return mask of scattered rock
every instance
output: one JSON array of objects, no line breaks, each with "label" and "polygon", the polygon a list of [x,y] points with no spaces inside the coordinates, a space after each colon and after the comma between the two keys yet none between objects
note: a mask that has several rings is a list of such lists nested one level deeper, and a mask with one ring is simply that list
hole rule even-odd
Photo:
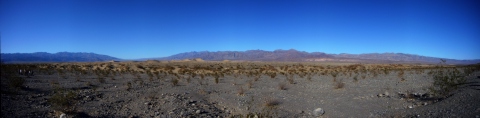
[{"label": "scattered rock", "polygon": [[196,112],[194,113],[200,114],[201,112],[201,110],[196,110]]},{"label": "scattered rock", "polygon": [[413,105],[409,105],[408,108],[414,108],[414,106]]},{"label": "scattered rock", "polygon": [[67,118],[67,115],[64,113],[63,113],[58,117],[61,118]]},{"label": "scattered rock", "polygon": [[313,111],[314,116],[318,117],[319,116],[323,115],[325,112],[322,108],[318,108]]}]

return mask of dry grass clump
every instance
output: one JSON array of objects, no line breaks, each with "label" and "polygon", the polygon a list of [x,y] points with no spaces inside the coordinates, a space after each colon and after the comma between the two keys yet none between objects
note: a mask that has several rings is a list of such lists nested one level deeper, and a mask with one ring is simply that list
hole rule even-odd
[{"label": "dry grass clump", "polygon": [[361,75],[362,80],[363,79],[366,79],[366,75],[364,74],[365,75]]},{"label": "dry grass clump", "polygon": [[171,80],[172,86],[177,86],[179,82],[179,80],[175,78],[171,78],[173,79]]},{"label": "dry grass clump", "polygon": [[402,80],[400,81],[405,81],[404,75],[404,71],[402,68],[397,74],[397,76]]},{"label": "dry grass clump", "polygon": [[48,100],[54,109],[57,110],[63,111],[68,113],[69,112],[74,112],[76,108],[75,105],[77,101],[76,98],[77,97],[77,93],[76,92],[71,90],[67,90],[64,88],[57,88],[53,91],[55,92]]},{"label": "dry grass clump", "polygon": [[219,76],[217,72],[214,76],[214,80],[215,84],[218,84],[219,83],[219,79],[220,75]]},{"label": "dry grass clump", "polygon": [[205,95],[209,93],[203,89],[199,89],[201,90],[198,90],[198,93],[202,95]]},{"label": "dry grass clump", "polygon": [[459,86],[465,84],[466,82],[465,74],[460,72],[458,69],[454,68],[455,69],[440,70],[436,71],[433,78],[434,82],[432,86],[429,89],[433,94],[438,96],[441,97],[446,97],[450,95],[453,91],[457,90]]},{"label": "dry grass clump", "polygon": [[261,76],[258,74],[255,76],[254,77],[254,81],[258,81],[259,80]]},{"label": "dry grass clump", "polygon": [[237,90],[237,95],[239,95],[243,96],[245,93],[245,89],[244,91],[243,87],[239,87]]},{"label": "dry grass clump", "polygon": [[278,89],[281,90],[287,90],[287,85],[284,83],[282,82],[278,84]]},{"label": "dry grass clump", "polygon": [[23,87],[24,83],[25,83],[25,79],[21,77],[11,77],[8,82],[9,86],[11,86],[13,88],[17,89]]},{"label": "dry grass clump", "polygon": [[279,105],[281,102],[279,100],[271,98],[266,98],[265,101],[264,106],[268,108],[272,108]]},{"label": "dry grass clump", "polygon": [[307,76],[307,80],[310,81],[312,81],[312,77],[309,73]]},{"label": "dry grass clump", "polygon": [[294,83],[294,78],[292,74],[291,74],[289,75],[288,75],[286,79],[287,79],[287,80],[290,84],[294,84],[295,82]]},{"label": "dry grass clump", "polygon": [[330,73],[333,78],[333,82],[336,82],[336,77],[338,76],[338,72],[335,70],[336,71],[331,71]]},{"label": "dry grass clump", "polygon": [[355,75],[353,78],[354,83],[355,82],[358,82],[358,75]]},{"label": "dry grass clump", "polygon": [[272,72],[271,74],[270,72],[270,77],[273,79],[278,75],[274,72]]},{"label": "dry grass clump", "polygon": [[97,78],[100,83],[106,83],[106,81],[104,77],[99,77]]},{"label": "dry grass clump", "polygon": [[340,81],[334,82],[334,89],[339,89],[344,88],[345,84],[346,83],[341,82],[343,81],[341,79]]},{"label": "dry grass clump", "polygon": [[252,88],[253,84],[253,82],[254,81],[250,80],[247,82],[247,86],[249,89]]},{"label": "dry grass clump", "polygon": [[[91,82],[89,81],[88,80],[85,84],[85,86],[93,86]],[[57,82],[57,84],[58,84],[58,83]],[[52,85],[53,85],[53,84],[52,83]]]},{"label": "dry grass clump", "polygon": [[130,82],[128,82],[127,85],[127,91],[129,91],[132,87],[132,83]]}]

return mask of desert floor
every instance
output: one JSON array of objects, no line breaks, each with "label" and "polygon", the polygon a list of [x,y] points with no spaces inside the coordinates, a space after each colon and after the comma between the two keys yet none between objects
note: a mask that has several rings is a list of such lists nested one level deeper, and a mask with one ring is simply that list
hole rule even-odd
[{"label": "desert floor", "polygon": [[[172,62],[147,61],[145,62],[110,62],[88,63],[50,63],[28,64],[3,64],[1,76],[1,117],[59,117],[63,114],[69,117],[158,117],[162,118],[179,117],[333,117],[480,117],[480,65],[462,66],[440,65],[390,64],[313,63],[299,62],[210,62],[182,61]],[[33,76],[22,75],[18,73],[19,69],[33,70]],[[313,111],[320,107],[324,113]]]}]

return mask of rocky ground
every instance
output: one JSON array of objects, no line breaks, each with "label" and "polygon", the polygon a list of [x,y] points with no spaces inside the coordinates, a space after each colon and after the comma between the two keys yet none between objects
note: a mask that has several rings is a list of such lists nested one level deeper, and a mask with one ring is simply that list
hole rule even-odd
[{"label": "rocky ground", "polygon": [[[152,62],[80,63],[19,64],[2,65],[1,88],[1,117],[58,117],[62,115],[68,117],[157,117],[161,118],[192,117],[336,117],[480,117],[480,91],[480,73],[478,66],[472,66],[469,71],[463,66],[451,66],[445,67],[410,65],[367,64],[295,63],[236,62]],[[462,74],[457,78],[465,78],[465,82],[458,84],[457,89],[448,92],[447,97],[440,97],[432,93],[429,89],[435,81],[434,77],[437,70],[458,68]],[[17,69],[26,68],[35,72],[33,77],[18,74]],[[21,85],[14,83],[18,80],[25,80]]]}]

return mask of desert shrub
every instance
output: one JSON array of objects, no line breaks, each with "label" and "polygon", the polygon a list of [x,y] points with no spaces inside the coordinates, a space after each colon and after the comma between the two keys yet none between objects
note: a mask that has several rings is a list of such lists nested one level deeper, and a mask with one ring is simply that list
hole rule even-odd
[{"label": "desert shrub", "polygon": [[307,76],[307,80],[310,81],[312,81],[312,77],[311,74],[308,74]]},{"label": "desert shrub", "polygon": [[205,95],[209,93],[203,89],[199,89],[201,90],[198,90],[198,93],[202,95]]},{"label": "desert shrub", "polygon": [[217,85],[219,82],[219,77],[221,77],[217,74],[215,74],[214,77],[214,81]]},{"label": "desert shrub", "polygon": [[432,86],[429,89],[432,94],[436,95],[439,97],[446,97],[451,94],[450,93],[458,88],[458,87],[466,82],[466,79],[464,78],[464,74],[459,71],[456,69],[450,70],[452,69],[449,69],[445,71],[443,70],[437,70],[434,75],[433,78],[434,81]]},{"label": "desert shrub", "polygon": [[274,118],[278,117],[278,113],[277,112],[279,111],[276,111],[272,108],[267,108],[269,107],[262,109],[261,112],[251,112],[245,115],[245,116],[241,114],[238,114],[230,116],[229,118]]},{"label": "desert shrub", "polygon": [[179,82],[179,80],[174,78],[173,77],[171,81],[172,85],[173,86],[177,86]]},{"label": "desert shrub", "polygon": [[218,77],[215,77],[215,84],[218,84],[219,80],[220,81]]},{"label": "desert shrub", "polygon": [[397,74],[398,79],[399,78],[403,78],[404,76],[404,70],[402,68]]},{"label": "desert shrub", "polygon": [[23,87],[25,82],[25,79],[21,77],[12,77],[9,79],[9,83],[8,84],[12,87],[17,89]]},{"label": "desert shrub", "polygon": [[274,72],[272,72],[271,74],[270,72],[270,77],[273,79],[278,75]]},{"label": "desert shrub", "polygon": [[130,90],[132,88],[132,84],[133,83],[129,82],[127,84],[127,90]]},{"label": "desert shrub", "polygon": [[54,93],[48,100],[54,109],[66,112],[73,112],[75,109],[75,105],[77,101],[76,99],[77,95],[77,94],[75,91],[71,90],[67,90],[63,88],[56,88],[54,91]]},{"label": "desert shrub", "polygon": [[250,80],[247,82],[247,86],[249,89],[252,88],[253,84],[253,82],[254,81]]},{"label": "desert shrub", "polygon": [[282,82],[278,84],[278,89],[281,90],[287,90],[286,84]]},{"label": "desert shrub", "polygon": [[259,80],[261,75],[257,75],[254,77],[254,81],[258,81]]},{"label": "desert shrub", "polygon": [[101,83],[105,83],[106,81],[104,77],[98,77],[97,80]]},{"label": "desert shrub", "polygon": [[354,83],[355,82],[358,82],[358,75],[355,75],[353,78]]},{"label": "desert shrub", "polygon": [[386,76],[387,75],[390,73],[390,70],[385,68],[384,67],[383,72]]},{"label": "desert shrub", "polygon": [[294,84],[295,82],[294,83],[294,78],[292,74],[291,74],[289,75],[288,75],[286,79],[287,79],[287,80],[290,84]]},{"label": "desert shrub", "polygon": [[346,84],[341,81],[343,80],[338,81],[334,82],[334,89],[340,89],[344,87],[345,85]]},{"label": "desert shrub", "polygon": [[237,90],[237,95],[239,95],[243,96],[245,92],[245,90],[243,89],[244,88],[240,86]]},{"label": "desert shrub", "polygon": [[466,67],[462,69],[464,70],[463,71],[465,75],[469,75],[473,73],[475,70],[475,68],[471,67]]},{"label": "desert shrub", "polygon": [[338,74],[338,72],[336,71],[331,71],[330,73],[333,78],[333,81],[336,82],[336,78]]},{"label": "desert shrub", "polygon": [[187,82],[188,83],[192,82],[191,81],[191,79],[188,75],[186,78],[185,76],[185,79]]},{"label": "desert shrub", "polygon": [[264,104],[264,106],[268,108],[272,108],[280,104],[280,101],[276,99],[270,98],[266,98]]},{"label": "desert shrub", "polygon": [[[91,82],[89,81],[88,81],[84,84],[87,86],[93,86]],[[57,82],[57,84],[58,84],[58,83]],[[52,85],[53,85],[53,84],[52,83]]]},{"label": "desert shrub", "polygon": [[370,71],[372,72],[372,77],[375,78],[378,76],[378,72],[375,70]]},{"label": "desert shrub", "polygon": [[69,77],[64,74],[59,76],[61,76],[61,78],[65,79],[69,79],[67,78]]}]

